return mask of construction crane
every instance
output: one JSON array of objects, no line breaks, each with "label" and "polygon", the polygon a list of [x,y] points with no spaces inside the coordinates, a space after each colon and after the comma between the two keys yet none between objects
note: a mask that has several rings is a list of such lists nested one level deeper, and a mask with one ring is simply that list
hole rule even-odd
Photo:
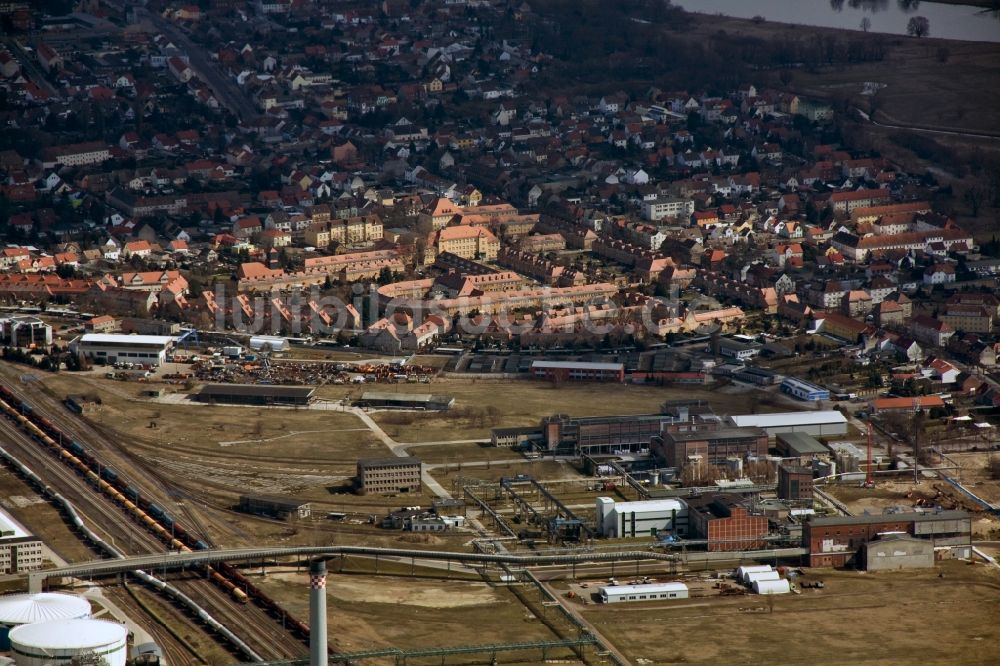
[{"label": "construction crane", "polygon": [[869,420],[867,423],[867,454],[866,475],[863,487],[868,488],[874,488],[875,484],[873,474],[873,458],[872,454],[874,437],[872,424]]}]

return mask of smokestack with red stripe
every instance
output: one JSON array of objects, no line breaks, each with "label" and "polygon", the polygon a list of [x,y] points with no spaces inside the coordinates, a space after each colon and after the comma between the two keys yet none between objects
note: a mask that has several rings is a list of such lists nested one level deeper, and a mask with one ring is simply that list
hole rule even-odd
[{"label": "smokestack with red stripe", "polygon": [[310,565],[310,666],[328,666],[326,587],[326,578],[327,568],[324,560],[315,560]]}]

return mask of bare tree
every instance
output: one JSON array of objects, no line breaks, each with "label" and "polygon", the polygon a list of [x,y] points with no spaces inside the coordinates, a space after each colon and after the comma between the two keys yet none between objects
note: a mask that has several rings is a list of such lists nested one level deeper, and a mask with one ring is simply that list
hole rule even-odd
[{"label": "bare tree", "polygon": [[973,217],[978,217],[981,208],[986,198],[986,191],[981,187],[973,185],[966,189],[963,195],[964,201],[968,204]]},{"label": "bare tree", "polygon": [[861,20],[860,25],[861,30],[867,33],[871,27],[871,22],[870,18],[866,16]]},{"label": "bare tree", "polygon": [[928,36],[930,31],[929,25],[929,21],[926,17],[920,16],[914,16],[909,19],[907,26],[907,34],[919,38]]}]

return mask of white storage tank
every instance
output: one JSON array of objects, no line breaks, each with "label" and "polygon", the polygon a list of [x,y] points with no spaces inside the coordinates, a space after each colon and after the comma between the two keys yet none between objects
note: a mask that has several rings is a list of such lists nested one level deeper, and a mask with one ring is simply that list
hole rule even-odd
[{"label": "white storage tank", "polygon": [[11,650],[17,666],[44,666],[54,663],[65,663],[74,658],[89,655],[99,655],[107,666],[125,666],[127,657],[127,643],[128,629],[123,625],[110,621],[87,619],[71,619],[45,622],[19,626],[10,631]]},{"label": "white storage tank", "polygon": [[37,593],[0,596],[0,650],[5,651],[10,649],[8,634],[14,627],[23,625],[56,620],[89,618],[91,613],[90,603],[82,597],[58,593]]},{"label": "white storage tank", "polygon": [[758,580],[753,582],[753,593],[763,595],[786,594],[790,593],[790,585],[788,580],[783,579],[777,580]]}]

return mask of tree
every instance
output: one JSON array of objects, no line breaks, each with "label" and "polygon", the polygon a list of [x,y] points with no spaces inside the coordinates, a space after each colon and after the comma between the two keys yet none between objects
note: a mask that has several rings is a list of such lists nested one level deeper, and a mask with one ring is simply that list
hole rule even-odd
[{"label": "tree", "polygon": [[914,16],[909,19],[907,26],[907,34],[919,38],[928,36],[930,31],[929,25],[929,21],[926,17],[920,16]]},{"label": "tree", "polygon": [[968,204],[973,217],[978,217],[980,209],[983,204],[987,194],[983,188],[976,186],[972,186],[965,190],[963,197],[964,201]]},{"label": "tree", "polygon": [[870,30],[871,26],[871,22],[870,18],[866,16],[861,20],[860,24],[860,28],[866,33]]}]

